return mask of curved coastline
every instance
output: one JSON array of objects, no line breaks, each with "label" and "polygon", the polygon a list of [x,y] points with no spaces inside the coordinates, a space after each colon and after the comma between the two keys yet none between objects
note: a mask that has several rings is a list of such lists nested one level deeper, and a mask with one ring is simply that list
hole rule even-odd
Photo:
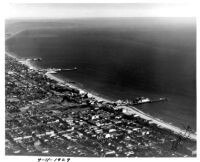
[{"label": "curved coastline", "polygon": [[[182,129],[178,127],[168,123],[159,119],[157,119],[152,116],[141,111],[135,107],[131,106],[123,106],[123,110],[129,113],[129,114],[133,114],[137,115],[143,119],[150,121],[158,126],[158,127],[167,129],[171,131],[184,137],[186,137],[185,130]],[[81,88],[66,82],[62,79],[57,77],[52,74],[48,73],[44,74],[49,78],[58,82],[59,83],[64,84],[72,88],[77,89],[82,93],[88,93],[88,97],[90,97],[94,98],[98,101],[102,101],[110,103],[113,103],[114,101],[106,99],[107,98],[100,97],[91,93],[90,93],[86,90],[81,89]],[[37,70],[37,66],[33,66],[30,61],[26,60],[22,60],[18,59],[15,53],[11,52],[10,53],[6,47],[6,49],[5,54],[15,59],[21,63],[32,69]],[[189,137],[188,138],[196,141],[196,133],[191,133]],[[8,37],[7,36],[5,40],[9,39],[13,36],[23,31],[24,30],[17,32],[15,32]]]}]

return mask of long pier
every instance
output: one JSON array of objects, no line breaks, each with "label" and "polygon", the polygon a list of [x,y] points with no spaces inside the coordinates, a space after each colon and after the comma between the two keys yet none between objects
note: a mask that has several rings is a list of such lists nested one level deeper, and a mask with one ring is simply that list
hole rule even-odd
[{"label": "long pier", "polygon": [[138,101],[137,103],[133,103],[132,105],[136,105],[149,103],[162,102],[168,101],[168,99],[166,98],[161,98],[157,99],[151,100],[150,99],[143,101]]}]

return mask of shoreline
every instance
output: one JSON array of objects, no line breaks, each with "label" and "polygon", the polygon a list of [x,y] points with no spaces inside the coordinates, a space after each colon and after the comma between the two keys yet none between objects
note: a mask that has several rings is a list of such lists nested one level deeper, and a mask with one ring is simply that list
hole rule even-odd
[{"label": "shoreline", "polygon": [[[144,112],[143,112],[135,107],[131,106],[125,106],[124,109],[125,111],[129,111],[129,113],[134,114],[136,114],[143,119],[148,120],[155,124],[159,127],[160,126],[171,131],[176,134],[179,134],[184,137],[185,131],[179,127],[173,125],[158,118],[156,118]],[[110,100],[88,92],[88,91],[79,87],[66,82],[62,79],[57,77],[52,74],[48,73],[45,73],[46,76],[50,79],[57,81],[57,82],[70,87],[76,89],[80,91],[80,93],[87,93],[89,98],[93,98],[99,102],[101,102],[114,103],[115,101]],[[9,56],[15,59],[19,62],[25,65],[29,68],[37,71],[38,69],[38,68],[32,65],[30,61],[21,59],[23,60],[18,59],[15,53],[8,51],[7,47],[6,49],[5,47],[5,53]],[[189,137],[188,138],[196,141],[197,137],[196,136],[196,131],[195,133],[191,133]],[[22,30],[11,34],[10,36],[5,38],[5,42],[8,39],[13,38],[11,37],[23,31],[25,30]],[[5,46],[6,48],[6,43]]]},{"label": "shoreline", "polygon": [[[176,134],[178,134],[184,137],[187,137],[183,134],[185,134],[185,130],[161,120],[152,116],[141,111],[135,107],[131,106],[116,106],[118,107],[122,107],[122,109],[130,114],[138,115],[141,118],[152,122],[152,123],[157,125],[158,127],[167,129],[171,131]],[[100,97],[91,93],[87,92],[87,90],[84,90],[76,86],[69,83],[67,83],[62,79],[57,77],[52,74],[47,72],[47,73],[43,74],[45,75],[50,79],[54,80],[59,83],[63,85],[70,86],[68,87],[73,88],[79,90],[80,93],[87,93],[89,98],[93,98],[99,102],[102,102],[113,103],[114,101],[109,100],[102,97]],[[7,55],[15,59],[22,64],[26,65],[29,69],[38,70],[37,67],[33,66],[28,60],[20,60],[13,54],[7,51],[5,51],[6,55]],[[189,137],[188,138],[196,141],[196,134],[191,133]]]},{"label": "shoreline", "polygon": [[[88,95],[88,97],[93,98],[94,98],[98,101],[101,101],[113,103],[115,101],[109,100],[104,98],[93,94],[77,86],[73,85],[69,83],[67,83],[62,79],[57,77],[52,74],[47,72],[47,73],[44,74],[48,77],[48,78],[56,81],[61,84],[69,86],[71,88],[77,89],[81,92],[79,93],[87,93]],[[15,59],[19,62],[25,65],[30,69],[36,70],[37,72],[38,68],[34,66],[30,63],[31,62],[25,59],[23,61],[23,59],[21,60],[17,58],[18,57],[14,55],[14,52],[13,54],[10,52],[6,51],[5,53],[9,56]]]},{"label": "shoreline", "polygon": [[[127,105],[125,109],[128,111],[130,111],[134,114],[135,114],[139,116],[143,119],[148,120],[157,125],[158,127],[163,128],[170,130],[176,134],[178,134],[182,136],[183,137],[187,137],[188,133],[188,131],[186,134],[186,131],[181,129],[181,128],[175,126],[168,123],[157,118],[155,118],[143,112],[132,106],[128,107]],[[196,134],[191,133],[189,137],[188,138],[192,140],[195,140],[196,142]]]}]

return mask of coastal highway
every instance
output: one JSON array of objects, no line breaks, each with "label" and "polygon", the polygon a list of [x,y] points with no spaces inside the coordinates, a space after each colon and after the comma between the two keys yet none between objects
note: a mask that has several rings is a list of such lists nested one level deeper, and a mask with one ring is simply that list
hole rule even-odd
[{"label": "coastal highway", "polygon": [[[118,106],[120,107],[125,111],[130,114],[135,114],[142,118],[143,119],[148,120],[153,122],[151,123],[154,123],[159,126],[170,130],[177,134],[179,134],[183,136],[184,136],[185,132],[185,130],[183,130],[177,127],[170,124],[166,123],[165,122],[158,119],[154,118],[151,116],[142,112],[143,111],[140,111],[136,108],[132,106]],[[187,137],[193,140],[196,140],[196,134],[191,133],[189,137]]]}]

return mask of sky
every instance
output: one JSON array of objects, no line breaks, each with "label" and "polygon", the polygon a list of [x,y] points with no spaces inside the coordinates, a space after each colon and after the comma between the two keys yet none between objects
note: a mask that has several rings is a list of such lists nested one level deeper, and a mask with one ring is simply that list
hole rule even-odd
[{"label": "sky", "polygon": [[92,17],[190,17],[195,15],[193,8],[189,5],[179,4],[171,4],[167,3],[163,4],[155,3],[127,3],[123,4],[111,3],[64,3],[66,4],[60,3],[37,3],[33,4],[29,3],[28,4],[22,3],[9,3],[6,16],[8,18],[76,18],[87,17],[85,18]]}]

